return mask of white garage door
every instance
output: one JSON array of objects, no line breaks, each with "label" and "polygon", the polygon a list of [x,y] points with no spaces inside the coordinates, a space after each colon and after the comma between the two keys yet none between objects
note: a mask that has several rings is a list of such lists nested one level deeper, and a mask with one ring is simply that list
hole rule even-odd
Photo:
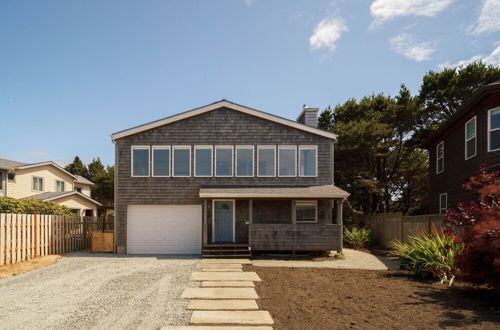
[{"label": "white garage door", "polygon": [[132,254],[201,254],[202,225],[202,210],[201,205],[136,205],[127,207],[127,253]]}]

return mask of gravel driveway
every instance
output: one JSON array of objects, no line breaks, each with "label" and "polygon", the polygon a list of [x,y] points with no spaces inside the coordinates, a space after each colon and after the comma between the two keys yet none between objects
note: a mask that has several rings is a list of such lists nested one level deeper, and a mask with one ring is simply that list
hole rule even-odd
[{"label": "gravel driveway", "polygon": [[9,278],[0,279],[0,329],[42,329],[46,328],[57,329],[77,328],[82,329],[154,329],[166,325],[187,325],[191,314],[185,310],[187,302],[179,298],[184,287],[197,285],[187,282],[199,259],[195,257],[147,256],[124,256],[91,254],[86,252],[77,252],[65,256],[54,265]]}]

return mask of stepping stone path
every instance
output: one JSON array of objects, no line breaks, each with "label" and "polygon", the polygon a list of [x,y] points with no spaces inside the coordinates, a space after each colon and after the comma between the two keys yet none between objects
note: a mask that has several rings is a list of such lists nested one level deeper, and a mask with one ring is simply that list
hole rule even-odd
[{"label": "stepping stone path", "polygon": [[218,329],[233,330],[272,330],[273,321],[268,311],[259,310],[256,300],[260,298],[254,288],[254,282],[261,280],[255,272],[246,272],[242,271],[242,265],[252,263],[247,259],[203,259],[197,266],[198,270],[191,275],[190,281],[201,281],[201,287],[185,289],[181,297],[190,300],[187,309],[193,311],[189,326],[169,326],[160,328],[164,330],[213,330]]}]

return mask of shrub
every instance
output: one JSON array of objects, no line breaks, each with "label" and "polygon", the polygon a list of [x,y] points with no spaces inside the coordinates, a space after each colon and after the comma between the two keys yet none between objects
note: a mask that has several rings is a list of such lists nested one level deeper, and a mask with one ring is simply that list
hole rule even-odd
[{"label": "shrub", "polygon": [[73,214],[67,207],[63,206],[51,201],[29,200],[31,199],[20,200],[9,197],[0,197],[0,213],[6,213],[29,214],[44,214],[63,215],[67,215],[69,216]]},{"label": "shrub", "polygon": [[374,238],[372,229],[368,226],[364,227],[359,227],[354,224],[350,228],[346,226],[344,229],[344,240],[351,246],[355,249],[361,249],[370,245],[373,243]]},{"label": "shrub", "polygon": [[404,243],[400,241],[393,241],[390,245],[391,250],[390,255],[393,259],[398,259],[403,267],[408,270],[413,274],[422,278],[436,278],[442,282],[447,282],[451,285],[454,281],[456,270],[456,258],[463,249],[463,244],[455,242],[453,235],[450,235],[433,229],[431,233],[424,231],[418,231],[414,234],[408,237],[408,242]]}]

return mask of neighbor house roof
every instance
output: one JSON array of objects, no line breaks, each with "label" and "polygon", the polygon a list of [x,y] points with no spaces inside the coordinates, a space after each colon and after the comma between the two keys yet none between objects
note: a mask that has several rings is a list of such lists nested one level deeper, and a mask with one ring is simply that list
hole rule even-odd
[{"label": "neighbor house roof", "polygon": [[78,183],[92,185],[93,185],[95,184],[91,181],[82,176],[78,175],[73,175],[75,176],[77,180],[75,181]]},{"label": "neighbor house roof", "polygon": [[59,199],[70,196],[75,195],[79,196],[97,205],[101,206],[101,204],[100,203],[85,195],[76,191],[67,191],[63,192],[47,192],[39,194],[25,198],[23,199],[31,199],[40,200],[51,201]]},{"label": "neighbor house roof", "polygon": [[207,185],[201,187],[199,193],[199,198],[347,198],[349,193],[333,185],[326,185],[308,186],[304,185],[298,186],[273,185],[251,186],[211,186]]},{"label": "neighbor house roof", "polygon": [[284,118],[254,109],[231,102],[223,99],[214,103],[162,119],[138,126],[117,132],[111,135],[113,141],[121,138],[155,128],[181,120],[215,110],[221,108],[226,108],[244,113],[294,128],[331,139],[336,141],[336,135],[314,127],[309,126]]},{"label": "neighbor house roof", "polygon": [[26,165],[26,163],[24,163],[7,159],[0,158],[0,169],[5,169],[10,170],[8,169],[13,169],[20,166]]}]

